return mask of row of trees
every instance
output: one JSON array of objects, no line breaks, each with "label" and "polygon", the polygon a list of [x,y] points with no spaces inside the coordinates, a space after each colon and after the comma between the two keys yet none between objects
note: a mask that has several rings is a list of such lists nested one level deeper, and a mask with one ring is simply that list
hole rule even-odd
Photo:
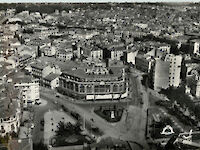
[{"label": "row of trees", "polygon": [[0,10],[6,10],[8,8],[15,8],[17,13],[18,13],[22,11],[29,10],[31,12],[49,13],[53,13],[55,10],[56,9],[62,11],[62,10],[66,10],[66,11],[79,8],[84,9],[95,9],[93,10],[100,9],[111,9],[111,5],[109,3],[93,4],[73,3],[75,4],[70,3],[69,5],[69,3],[63,4],[65,3],[59,4],[61,3],[40,3],[36,4],[32,3],[10,3],[12,4],[7,3],[3,3],[1,4],[0,5]]},{"label": "row of trees", "polygon": [[81,125],[82,124],[78,123],[74,125],[69,122],[65,124],[64,122],[59,122],[58,125],[58,129],[56,131],[56,135],[59,136],[63,136],[67,137],[74,134],[79,135],[80,135],[81,130],[80,126],[81,128]]},{"label": "row of trees", "polygon": [[179,103],[181,107],[186,107],[191,111],[189,112],[193,112],[195,116],[199,119],[200,119],[200,106],[196,105],[191,101],[190,97],[186,94],[185,93],[185,88],[182,86],[178,88],[169,87],[169,88],[165,90],[164,89],[159,93],[166,95],[172,102],[177,101],[178,105]]}]

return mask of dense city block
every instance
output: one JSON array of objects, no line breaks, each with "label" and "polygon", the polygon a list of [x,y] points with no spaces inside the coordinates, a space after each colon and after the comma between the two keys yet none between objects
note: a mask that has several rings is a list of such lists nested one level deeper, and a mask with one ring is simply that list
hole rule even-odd
[{"label": "dense city block", "polygon": [[184,150],[200,148],[200,38],[200,26],[199,13],[200,7],[198,3],[89,3],[48,3],[27,3],[5,4],[1,3],[0,8],[0,141],[0,150],[111,150],[133,150],[138,149],[151,150]]}]

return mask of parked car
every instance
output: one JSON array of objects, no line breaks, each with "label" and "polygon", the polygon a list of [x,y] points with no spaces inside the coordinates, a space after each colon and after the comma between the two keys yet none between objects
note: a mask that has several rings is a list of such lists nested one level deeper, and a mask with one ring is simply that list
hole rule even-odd
[{"label": "parked car", "polygon": [[31,125],[31,129],[33,129],[35,126],[33,122]]},{"label": "parked car", "polygon": [[42,101],[39,99],[40,100],[36,100],[35,104],[38,105],[40,105]]}]

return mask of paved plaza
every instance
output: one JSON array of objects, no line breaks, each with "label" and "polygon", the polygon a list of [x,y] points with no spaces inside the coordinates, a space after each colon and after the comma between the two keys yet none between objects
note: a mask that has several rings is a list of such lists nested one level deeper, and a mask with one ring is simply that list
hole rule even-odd
[{"label": "paved plaza", "polygon": [[61,111],[54,110],[50,110],[44,114],[44,142],[45,144],[49,144],[50,139],[54,136],[55,136],[55,132],[58,128],[58,123],[61,122],[67,123],[70,122],[73,124],[77,123],[76,122],[72,117],[65,113]]}]

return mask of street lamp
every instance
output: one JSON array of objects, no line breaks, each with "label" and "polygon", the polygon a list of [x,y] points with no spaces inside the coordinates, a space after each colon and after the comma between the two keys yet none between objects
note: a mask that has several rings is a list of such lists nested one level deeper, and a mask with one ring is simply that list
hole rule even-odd
[{"label": "street lamp", "polygon": [[129,101],[127,98],[127,101],[126,106],[127,104],[126,109],[128,112]]},{"label": "street lamp", "polygon": [[90,104],[90,111],[92,114],[91,102],[89,102]]},{"label": "street lamp", "polygon": [[85,113],[83,113],[83,130],[85,130]]},{"label": "street lamp", "polygon": [[128,110],[126,108],[126,117],[125,121],[127,124],[128,116]]}]

